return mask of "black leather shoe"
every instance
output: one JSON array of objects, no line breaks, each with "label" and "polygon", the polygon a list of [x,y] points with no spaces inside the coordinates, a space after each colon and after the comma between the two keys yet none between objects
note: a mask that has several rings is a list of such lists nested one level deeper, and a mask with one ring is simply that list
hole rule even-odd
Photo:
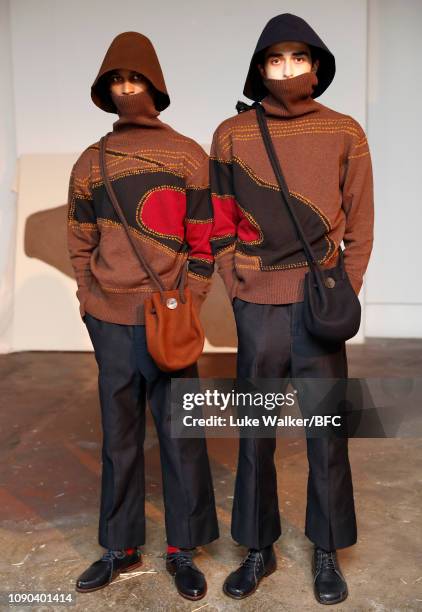
[{"label": "black leather shoe", "polygon": [[175,584],[178,592],[181,596],[190,600],[198,600],[204,597],[207,590],[207,586],[204,574],[197,568],[192,559],[192,551],[184,550],[167,554],[166,559],[166,569],[175,579]]},{"label": "black leather shoe", "polygon": [[123,551],[118,551],[108,550],[101,558],[86,569],[78,578],[76,584],[76,591],[81,592],[91,592],[105,587],[109,584],[121,573],[130,571],[142,565],[142,557],[140,551],[136,551],[132,554],[128,554]]},{"label": "black leather shoe", "polygon": [[346,599],[348,592],[346,581],[340,570],[337,559],[336,551],[328,552],[315,546],[313,560],[314,586],[315,597],[320,604],[336,604]]},{"label": "black leather shoe", "polygon": [[240,567],[229,575],[224,583],[223,588],[224,593],[229,596],[236,599],[242,599],[250,595],[255,592],[262,578],[268,576],[276,570],[277,564],[273,546],[271,545],[267,547],[259,550],[255,549],[250,549],[247,556],[243,561]]}]

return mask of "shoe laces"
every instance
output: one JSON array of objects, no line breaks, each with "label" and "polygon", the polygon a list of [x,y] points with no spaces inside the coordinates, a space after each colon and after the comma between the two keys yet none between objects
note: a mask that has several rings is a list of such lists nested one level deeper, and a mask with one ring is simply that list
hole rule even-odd
[{"label": "shoe laces", "polygon": [[329,569],[336,570],[336,555],[335,551],[328,552],[321,549],[317,549],[318,559],[318,564],[321,568],[325,569]]},{"label": "shoe laces", "polygon": [[259,556],[258,551],[254,550],[249,550],[247,555],[243,560],[241,565],[247,567],[251,567],[253,568],[256,564],[257,558],[259,558]]},{"label": "shoe laces", "polygon": [[168,555],[168,559],[175,563],[178,568],[185,566],[192,566],[193,562],[192,561],[192,551],[179,551],[177,552],[171,553]]},{"label": "shoe laces", "polygon": [[108,549],[103,555],[101,559],[103,561],[113,561],[116,559],[122,559],[126,556],[127,552],[120,550],[114,550]]}]

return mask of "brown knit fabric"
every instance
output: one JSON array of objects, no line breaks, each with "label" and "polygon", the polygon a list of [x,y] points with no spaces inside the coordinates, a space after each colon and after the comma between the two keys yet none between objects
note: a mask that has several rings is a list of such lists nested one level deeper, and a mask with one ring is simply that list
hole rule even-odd
[{"label": "brown knit fabric", "polygon": [[150,91],[146,90],[138,93],[126,95],[117,95],[111,91],[111,97],[119,115],[119,119],[112,124],[115,130],[127,125],[140,125],[144,127],[161,128],[165,129],[167,126],[158,118],[160,114],[154,105],[154,101]]},{"label": "brown knit fabric", "polygon": [[[188,284],[192,290],[196,306],[200,306],[210,287],[213,263],[209,242],[212,212],[209,194],[208,157],[199,145],[160,121],[148,95],[143,92],[122,97],[121,115],[108,139],[106,161],[109,177],[130,227],[148,261],[161,278],[167,290],[173,288],[181,267],[188,260]],[[73,167],[69,188],[68,242],[71,259],[77,281],[81,315],[87,312],[101,320],[123,324],[140,324],[144,322],[143,301],[157,288],[149,279],[133,251],[124,229],[117,218],[106,194],[99,167],[99,143],[95,143],[84,151]]]},{"label": "brown knit fabric", "polygon": [[263,84],[270,93],[261,101],[264,107],[267,115],[283,118],[290,118],[305,115],[317,111],[319,104],[311,96],[315,87],[318,82],[318,78],[314,72],[309,72],[299,77],[284,79],[273,79],[263,78]]},{"label": "brown knit fabric", "polygon": [[[366,136],[358,122],[351,117],[332,110],[314,100],[311,95],[318,80],[314,73],[307,73],[285,80],[264,79],[265,85],[270,93],[263,101],[273,142],[291,195],[296,205],[296,212],[323,268],[333,267],[337,260],[338,247],[343,239],[345,248],[345,265],[356,294],[360,290],[373,244],[373,189],[371,160]],[[212,244],[219,270],[231,298],[236,296],[247,301],[273,304],[303,301],[303,280],[308,268],[302,247],[279,193],[279,188],[264,146],[254,110],[250,110],[226,120],[215,131],[211,151],[211,184],[214,213]]]}]

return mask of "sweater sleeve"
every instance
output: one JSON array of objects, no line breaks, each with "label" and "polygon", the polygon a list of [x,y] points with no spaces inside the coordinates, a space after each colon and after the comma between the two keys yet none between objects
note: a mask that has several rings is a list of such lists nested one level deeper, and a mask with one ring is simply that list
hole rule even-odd
[{"label": "sweater sleeve", "polygon": [[373,243],[374,209],[373,179],[371,157],[366,136],[360,125],[355,121],[358,136],[354,138],[347,148],[345,157],[343,179],[342,183],[343,207],[346,217],[346,222],[343,240],[345,247],[344,257],[346,270],[354,290],[358,294],[363,283],[363,277],[368,265]]},{"label": "sweater sleeve", "polygon": [[211,239],[212,248],[218,271],[226,287],[229,297],[233,300],[236,281],[234,261],[235,245],[237,238],[237,228],[239,221],[238,208],[234,194],[232,169],[231,150],[229,135],[224,133],[223,123],[214,133],[210,156],[210,182],[213,211],[213,225]]},{"label": "sweater sleeve", "polygon": [[186,159],[186,202],[185,239],[188,246],[188,264],[187,285],[191,290],[194,303],[198,310],[206,298],[211,286],[211,279],[214,268],[214,258],[211,251],[210,239],[212,224],[212,210],[210,197],[209,180],[208,156],[202,148],[195,143],[193,151],[194,154]]},{"label": "sweater sleeve", "polygon": [[82,318],[85,313],[85,303],[92,277],[90,265],[91,256],[99,241],[99,230],[97,225],[90,183],[90,167],[85,151],[73,166],[70,177],[68,193],[68,249],[78,288],[76,294],[80,304],[80,313]]}]

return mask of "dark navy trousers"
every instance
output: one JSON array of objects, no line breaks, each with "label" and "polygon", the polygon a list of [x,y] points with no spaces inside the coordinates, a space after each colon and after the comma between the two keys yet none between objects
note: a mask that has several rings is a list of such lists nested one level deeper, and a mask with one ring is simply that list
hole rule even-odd
[{"label": "dark navy trousers", "polygon": [[[308,333],[303,320],[303,302],[279,305],[253,304],[235,297],[233,305],[238,337],[237,375],[239,379],[252,378],[289,378],[295,380],[295,386],[300,386],[300,379],[323,378],[347,379],[348,372],[345,342],[333,345],[318,341]],[[350,546],[356,542],[357,532],[351,471],[348,455],[348,438],[334,437],[307,437],[308,476],[305,533],[311,541],[323,548],[329,550]],[[274,542],[281,534],[280,516],[278,503],[276,469],[274,461],[276,442],[275,438],[241,438],[240,442],[232,518],[232,536],[237,542],[250,548],[262,548]],[[312,414],[312,389],[310,389],[308,406],[300,406],[302,413]]]},{"label": "dark navy trousers", "polygon": [[147,351],[144,325],[122,325],[103,322],[86,313],[85,321],[94,349],[99,371],[99,390],[103,436],[102,457],[102,478],[99,529],[99,544],[107,548],[122,549],[138,546],[145,543],[145,488],[144,455],[146,404],[148,399],[159,439],[167,540],[169,545],[189,548],[209,543],[219,536],[211,474],[205,439],[179,439],[171,436],[170,390],[171,377],[197,377],[197,365],[169,374],[159,370]]}]

